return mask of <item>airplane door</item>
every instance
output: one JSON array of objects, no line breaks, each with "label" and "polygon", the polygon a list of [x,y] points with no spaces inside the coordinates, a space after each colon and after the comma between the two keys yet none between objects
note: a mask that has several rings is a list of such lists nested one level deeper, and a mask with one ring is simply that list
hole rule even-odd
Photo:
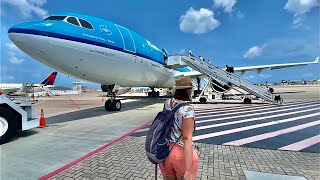
[{"label": "airplane door", "polygon": [[136,49],[134,41],[132,36],[129,30],[128,29],[118,25],[115,26],[118,28],[118,29],[120,33],[123,40],[124,48],[124,50],[132,52],[136,53]]}]

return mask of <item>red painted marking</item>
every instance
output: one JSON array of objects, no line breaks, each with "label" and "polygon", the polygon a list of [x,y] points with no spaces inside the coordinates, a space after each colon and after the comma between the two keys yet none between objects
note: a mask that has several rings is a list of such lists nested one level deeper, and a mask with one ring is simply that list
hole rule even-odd
[{"label": "red painted marking", "polygon": [[129,136],[139,130],[152,123],[152,121],[150,121],[135,129],[124,135],[113,141],[108,143],[97,149],[81,157],[66,165],[50,173],[39,178],[38,180],[46,180],[53,177],[54,176],[62,172],[88,158],[96,154],[102,150],[122,140],[128,136]]},{"label": "red painted marking", "polygon": [[69,98],[71,97],[68,97],[71,102],[79,109],[81,108],[74,102],[74,101]]}]

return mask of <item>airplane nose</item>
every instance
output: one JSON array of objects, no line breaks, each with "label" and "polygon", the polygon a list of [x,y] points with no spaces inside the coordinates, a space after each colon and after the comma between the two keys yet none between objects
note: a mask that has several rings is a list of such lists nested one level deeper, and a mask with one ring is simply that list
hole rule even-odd
[{"label": "airplane nose", "polygon": [[43,28],[43,23],[37,22],[29,22],[31,23],[27,23],[19,24],[10,28],[8,31],[8,34],[9,38],[16,46],[27,54],[31,56],[35,56],[44,55],[46,51],[47,47],[47,43],[44,38],[43,38],[36,32],[39,32],[41,28],[44,32],[45,30],[44,26]]}]

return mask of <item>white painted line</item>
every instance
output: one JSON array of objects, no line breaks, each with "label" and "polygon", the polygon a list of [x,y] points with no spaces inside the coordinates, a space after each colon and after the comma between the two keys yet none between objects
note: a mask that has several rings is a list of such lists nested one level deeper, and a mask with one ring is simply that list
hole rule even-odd
[{"label": "white painted line", "polygon": [[223,144],[224,145],[228,145],[239,146],[250,143],[260,141],[265,139],[272,138],[278,136],[296,131],[310,127],[315,126],[320,124],[320,120],[316,120],[318,121],[315,121],[304,124],[299,125],[284,129],[279,130],[272,132],[262,134],[241,139],[233,141],[228,142]]},{"label": "white painted line", "polygon": [[262,127],[269,126],[273,125],[287,122],[294,121],[301,119],[315,116],[320,115],[320,113],[312,113],[314,114],[310,114],[296,117],[282,120],[269,122],[265,123],[263,123],[255,125],[248,126],[239,128],[222,131],[218,132],[212,133],[196,136],[195,136],[192,138],[194,141],[204,139],[220,136],[228,134],[230,134],[243,131],[254,129]]},{"label": "white painted line", "polygon": [[315,135],[317,136],[314,136],[310,138],[294,143],[283,147],[279,148],[279,150],[286,150],[295,151],[299,151],[306,148],[318,143],[320,143],[320,135]]},{"label": "white painted line", "polygon": [[[264,120],[272,118],[284,116],[289,115],[296,114],[316,110],[319,108],[312,108],[314,109],[310,109],[298,111],[288,112],[290,113],[278,114],[269,116],[257,117],[248,119],[240,120],[233,121],[224,123],[214,124],[210,125],[202,126],[197,127],[196,130],[208,129],[209,128],[219,127],[223,126],[236,124],[248,122],[259,120]],[[298,109],[297,107],[296,109]]]},{"label": "white painted line", "polygon": [[[271,107],[277,107],[277,105],[266,104],[260,105],[253,105],[243,104],[242,106],[238,106],[234,107],[230,106],[218,108],[195,108],[196,113],[200,113],[211,112],[223,111],[231,109],[243,109],[260,108],[273,106]],[[320,102],[320,101],[301,101],[297,102],[290,102],[282,105],[282,107],[284,107],[288,105],[295,104],[312,103]]]},{"label": "white painted line", "polygon": [[[299,106],[299,107],[283,109],[274,111],[263,112],[252,114],[250,113],[242,115],[235,116],[229,117],[225,117],[213,119],[199,120],[197,120],[205,117],[214,117],[212,116],[202,116],[197,118],[196,116],[196,122],[195,122],[196,124],[200,123],[209,122],[214,122],[228,119],[232,119],[244,117],[248,117],[252,116],[268,114],[272,113],[276,113],[280,112],[293,110],[305,108],[309,107],[313,107],[314,106],[319,107],[319,105],[317,104],[312,104],[314,105],[303,106]],[[267,115],[266,117],[268,117]]]},{"label": "white painted line", "polygon": [[[274,107],[262,108],[249,108],[243,110],[250,110],[250,113],[259,111],[264,110],[270,110],[283,108],[299,106],[306,104],[304,103],[302,104],[296,104],[284,107],[278,106],[276,107],[272,106]],[[244,113],[247,111],[240,111],[239,113],[239,110],[232,110],[228,111],[224,111],[227,113],[220,114],[222,113],[218,114],[203,116],[200,117],[214,117],[224,115],[230,115],[242,113]],[[196,115],[202,114],[204,113],[196,113]],[[276,112],[274,111],[269,111],[272,112]],[[308,102],[307,104],[309,104]]]}]

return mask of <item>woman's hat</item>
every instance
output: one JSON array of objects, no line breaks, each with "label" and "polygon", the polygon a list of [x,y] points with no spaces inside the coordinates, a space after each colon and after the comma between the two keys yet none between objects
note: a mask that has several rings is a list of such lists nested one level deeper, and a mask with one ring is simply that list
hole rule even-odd
[{"label": "woman's hat", "polygon": [[178,77],[176,80],[176,86],[173,88],[178,89],[188,89],[193,88],[192,81],[190,77],[186,77],[182,76],[184,77]]}]

